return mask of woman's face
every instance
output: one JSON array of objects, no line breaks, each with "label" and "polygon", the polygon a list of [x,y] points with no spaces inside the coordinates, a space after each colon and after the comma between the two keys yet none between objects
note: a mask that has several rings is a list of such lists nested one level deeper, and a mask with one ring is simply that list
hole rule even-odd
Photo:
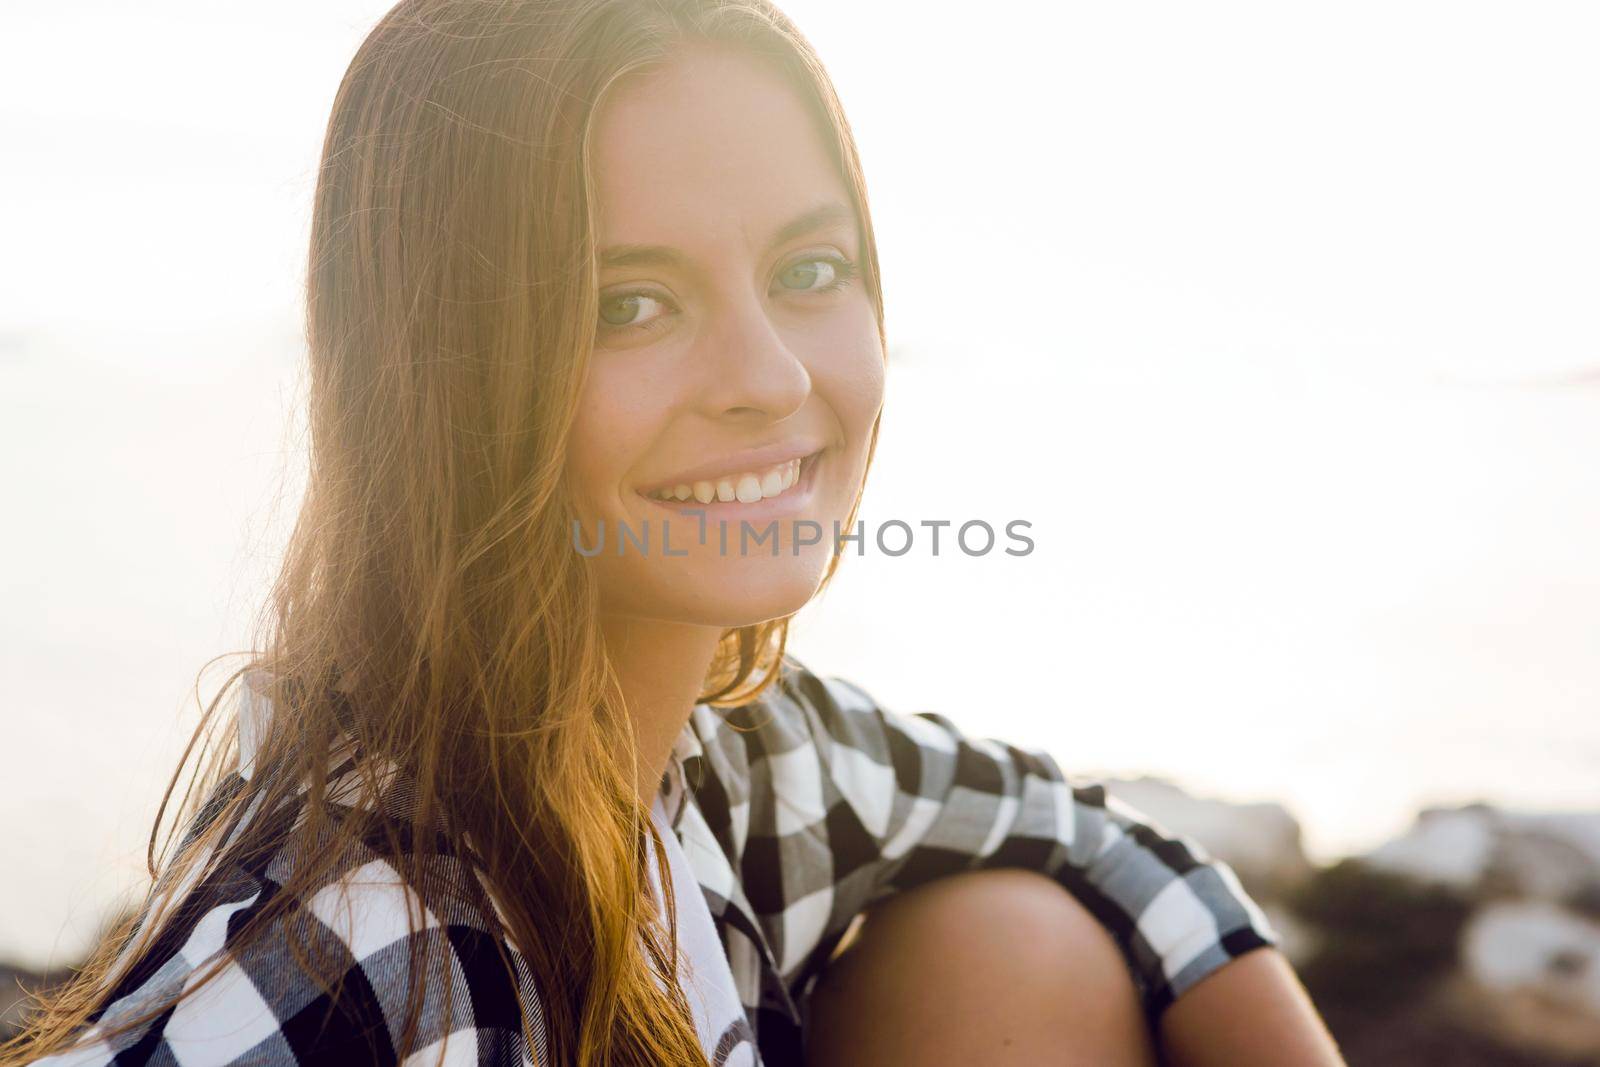
[{"label": "woman's face", "polygon": [[592,145],[599,214],[600,315],[568,462],[587,554],[604,545],[589,562],[599,578],[605,613],[723,627],[746,625],[795,612],[814,594],[864,475],[870,434],[883,398],[884,357],[871,299],[856,267],[863,249],[851,200],[811,113],[778,75],[738,52],[699,46],[680,51],[668,65],[618,84],[597,113]]}]

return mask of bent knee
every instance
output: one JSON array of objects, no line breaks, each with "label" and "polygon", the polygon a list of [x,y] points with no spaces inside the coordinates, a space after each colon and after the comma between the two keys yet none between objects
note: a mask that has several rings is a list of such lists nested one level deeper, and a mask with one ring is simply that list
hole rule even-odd
[{"label": "bent knee", "polygon": [[986,1041],[1014,1053],[1026,1049],[1071,1048],[1095,1064],[1153,1063],[1144,1017],[1126,961],[1107,929],[1064,887],[1036,871],[1006,868],[953,874],[885,899],[869,912],[856,937],[825,971],[814,995],[831,1021],[851,1014],[850,1029],[886,1024],[902,1036],[918,1031],[943,1052],[969,1051]]},{"label": "bent knee", "polygon": [[1021,977],[1068,984],[1101,970],[1111,972],[1099,978],[1120,978],[1132,982],[1122,955],[1108,930],[1067,889],[1041,873],[1019,867],[965,872],[947,876],[888,898],[871,910],[861,928],[885,945],[906,953],[936,953],[942,959],[959,952],[974,958],[991,956]]}]

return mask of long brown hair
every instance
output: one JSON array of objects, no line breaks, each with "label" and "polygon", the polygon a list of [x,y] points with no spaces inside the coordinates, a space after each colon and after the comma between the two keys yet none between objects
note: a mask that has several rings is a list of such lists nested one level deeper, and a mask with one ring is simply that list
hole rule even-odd
[{"label": "long brown hair", "polygon": [[[0,1054],[10,1064],[70,1047],[171,911],[177,892],[207,873],[250,810],[273,811],[303,790],[307,800],[296,833],[331,845],[307,855],[284,890],[229,943],[238,949],[334,870],[343,846],[373,831],[373,824],[326,814],[330,749],[347,740],[407,772],[415,791],[406,832],[442,825],[470,843],[473,869],[498,906],[500,927],[535,975],[554,1059],[579,1064],[705,1064],[676,976],[676,948],[655,934],[645,864],[655,831],[636,790],[636,740],[600,636],[596,584],[566,537],[572,512],[563,461],[598,317],[594,194],[587,145],[599,100],[616,79],[667,60],[678,43],[700,40],[746,48],[781,72],[814,111],[859,214],[863,275],[885,340],[878,262],[857,148],[831,82],[807,39],[767,0],[401,0],[366,37],[340,84],[327,128],[314,202],[306,292],[310,455],[306,495],[248,658],[209,703],[161,808],[188,782],[158,856],[162,816],[150,834],[151,889],[140,920],[124,923]],[[725,631],[701,699],[723,707],[748,702],[774,681],[784,654],[788,618]],[[207,795],[238,766],[237,719],[217,713],[231,689],[263,679],[273,711],[252,775],[201,833],[180,836]],[[429,833],[411,833],[388,851],[408,881],[426,882]],[[414,980],[402,1057],[412,1044],[421,983]],[[383,782],[363,768],[360,789],[375,798]],[[301,962],[326,985],[311,952]],[[132,1027],[165,1007],[118,1023]]]}]

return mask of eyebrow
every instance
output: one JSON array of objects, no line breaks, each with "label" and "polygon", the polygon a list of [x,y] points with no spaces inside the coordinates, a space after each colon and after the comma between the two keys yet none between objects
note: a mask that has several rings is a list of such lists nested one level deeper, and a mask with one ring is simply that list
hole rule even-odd
[{"label": "eyebrow", "polygon": [[[829,201],[811,208],[776,230],[768,240],[767,251],[796,238],[815,232],[837,223],[854,220],[854,210],[837,201]],[[606,248],[599,257],[600,269],[638,266],[686,266],[686,258],[680,251],[670,246],[656,245],[623,244]]]}]

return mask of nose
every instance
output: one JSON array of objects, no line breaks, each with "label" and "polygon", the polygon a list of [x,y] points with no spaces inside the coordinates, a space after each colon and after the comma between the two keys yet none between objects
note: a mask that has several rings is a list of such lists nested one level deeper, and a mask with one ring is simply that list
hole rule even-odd
[{"label": "nose", "polygon": [[717,420],[740,418],[755,421],[779,421],[799,409],[812,391],[812,381],[806,366],[777,327],[763,302],[752,294],[725,308],[719,328],[708,332],[695,362],[702,369],[699,405],[706,415]]}]

